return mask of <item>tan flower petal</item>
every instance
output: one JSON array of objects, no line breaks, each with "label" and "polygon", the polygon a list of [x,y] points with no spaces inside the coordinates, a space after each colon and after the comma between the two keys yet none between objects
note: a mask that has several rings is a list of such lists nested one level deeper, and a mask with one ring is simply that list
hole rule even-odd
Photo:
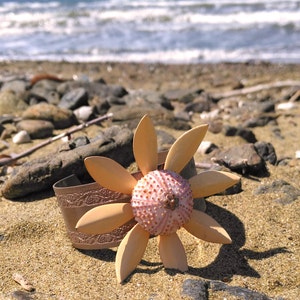
[{"label": "tan flower petal", "polygon": [[230,237],[224,228],[216,221],[208,215],[202,212],[197,210],[193,210],[190,221],[183,226],[187,231],[196,237],[208,242],[218,243],[223,244],[229,244],[232,242]]},{"label": "tan flower petal", "polygon": [[162,235],[158,236],[159,250],[160,256],[165,268],[176,269],[181,271],[184,272],[188,270],[187,258],[186,255],[185,250],[177,234],[173,233],[174,234],[166,235]]},{"label": "tan flower petal", "polygon": [[81,217],[77,223],[76,228],[81,232],[88,234],[101,234],[110,232],[124,224],[134,217],[130,203],[112,203],[99,206],[92,209],[87,212]]},{"label": "tan flower petal", "polygon": [[151,171],[156,170],[158,161],[157,148],[158,150],[157,143],[157,136],[152,122],[148,115],[145,115],[141,120],[137,127],[134,135],[133,144],[133,148],[135,159],[143,175],[145,175]]},{"label": "tan flower petal", "polygon": [[203,124],[192,129],[186,132],[178,138],[175,142],[171,147],[168,153],[165,164],[164,169],[180,173],[180,172],[190,160],[193,156],[198,148],[206,133],[208,128],[208,124]]},{"label": "tan flower petal", "polygon": [[223,191],[230,187],[239,182],[240,177],[234,174],[228,172],[216,171],[211,170],[211,171],[202,172],[196,175],[189,179],[189,183],[191,184],[191,188],[193,193],[193,197],[196,198],[209,196]]},{"label": "tan flower petal", "polygon": [[137,182],[137,180],[122,166],[110,158],[98,156],[92,156],[88,157],[84,160],[87,170],[94,180],[102,186],[113,191],[120,192],[126,194],[131,194],[133,189]]},{"label": "tan flower petal", "polygon": [[139,224],[136,224],[126,235],[123,239],[119,246],[116,257],[116,271],[117,281],[121,282],[126,279],[133,270],[134,270],[141,260],[144,254],[149,238],[149,233],[142,228]]}]

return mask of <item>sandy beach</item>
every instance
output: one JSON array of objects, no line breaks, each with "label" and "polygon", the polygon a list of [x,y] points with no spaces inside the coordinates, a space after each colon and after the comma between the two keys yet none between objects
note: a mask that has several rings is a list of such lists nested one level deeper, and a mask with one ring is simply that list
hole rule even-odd
[{"label": "sandy beach", "polygon": [[[67,236],[63,218],[52,190],[14,201],[1,198],[0,203],[0,299],[49,299],[62,300],[97,299],[198,299],[183,292],[183,284],[188,280],[215,280],[223,282],[232,287],[238,286],[259,292],[273,299],[296,300],[300,295],[300,273],[299,269],[300,253],[300,211],[299,198],[286,205],[280,203],[281,192],[254,195],[253,191],[263,184],[270,184],[276,180],[283,180],[299,190],[300,160],[295,158],[295,152],[300,149],[300,107],[296,109],[277,113],[277,120],[281,133],[281,138],[275,137],[272,125],[252,128],[258,140],[273,143],[278,158],[289,158],[287,165],[274,166],[268,163],[269,177],[259,178],[251,176],[242,178],[242,192],[237,194],[212,196],[207,199],[207,213],[214,217],[231,235],[233,244],[224,246],[207,243],[197,239],[182,229],[179,233],[187,254],[189,269],[186,273],[165,270],[160,261],[156,239],[151,239],[141,263],[135,271],[124,284],[117,283],[115,275],[115,262],[116,248],[90,251],[79,251],[72,246]],[[121,85],[128,90],[150,90],[162,93],[174,89],[202,89],[211,94],[231,91],[240,87],[249,87],[289,80],[300,81],[300,65],[280,65],[264,63],[171,65],[156,64],[108,63],[30,62],[0,62],[0,82],[15,77],[31,78],[39,74],[52,74],[62,79],[88,78],[92,80],[103,79],[108,83]],[[270,98],[280,102],[288,101],[287,97],[293,88],[288,87],[266,89],[259,92],[236,97],[237,101],[243,98],[253,102],[258,98]],[[35,292],[27,293],[12,277],[15,273],[21,274],[34,286]],[[231,295],[226,292],[209,289],[208,299],[251,299]],[[223,147],[228,144],[228,138],[223,135],[209,132],[205,138]],[[27,159],[35,158],[45,154],[56,146],[52,145],[31,155]],[[229,143],[238,145],[243,141],[238,137],[231,137]],[[192,120],[191,127],[201,122],[196,113]],[[180,132],[170,129],[175,136],[179,136]],[[201,160],[201,156],[195,156],[196,162]],[[18,148],[12,149],[17,152]]]}]

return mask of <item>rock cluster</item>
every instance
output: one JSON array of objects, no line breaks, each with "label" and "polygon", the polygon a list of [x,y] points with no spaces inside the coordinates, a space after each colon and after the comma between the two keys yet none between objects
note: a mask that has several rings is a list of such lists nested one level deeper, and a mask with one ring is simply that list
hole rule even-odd
[{"label": "rock cluster", "polygon": [[[205,151],[208,157],[213,163],[244,175],[267,176],[268,172],[267,163],[276,165],[278,161],[275,149],[271,143],[257,140],[252,128],[269,124],[274,124],[276,129],[276,102],[269,99],[258,101],[237,102],[236,99],[216,99],[201,89],[171,90],[160,93],[153,91],[136,90],[128,91],[123,86],[108,84],[102,79],[92,81],[86,80],[61,80],[53,75],[35,76],[30,81],[23,78],[16,78],[1,82],[0,99],[0,129],[1,137],[4,142],[12,138],[13,142],[20,144],[29,142],[36,139],[44,139],[52,137],[55,131],[69,128],[107,113],[113,113],[113,126],[102,131],[98,136],[93,139],[84,135],[79,139],[69,141],[64,146],[53,153],[46,154],[41,158],[31,160],[20,166],[15,166],[11,174],[7,174],[2,170],[3,179],[2,192],[3,196],[9,199],[16,199],[37,192],[51,188],[55,182],[72,173],[82,177],[87,175],[81,160],[91,155],[104,155],[113,157],[122,164],[127,166],[134,160],[131,152],[132,140],[132,132],[143,115],[148,114],[152,117],[155,125],[159,125],[177,130],[186,130],[191,128],[191,121],[193,116],[198,115],[200,121],[210,125],[209,130],[213,133],[222,133],[228,137],[237,136],[245,141],[243,145],[219,149],[218,145],[209,145]],[[174,138],[168,133],[164,131],[159,131],[160,150],[166,148],[173,142]],[[225,121],[234,118],[237,123],[233,125]]]}]

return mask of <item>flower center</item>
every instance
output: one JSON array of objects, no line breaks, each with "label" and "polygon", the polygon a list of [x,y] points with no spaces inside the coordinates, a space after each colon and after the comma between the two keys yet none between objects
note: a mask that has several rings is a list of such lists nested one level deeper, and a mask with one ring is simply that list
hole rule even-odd
[{"label": "flower center", "polygon": [[190,219],[193,207],[193,200],[192,193],[189,182],[178,174],[174,172],[166,170],[162,171],[156,170],[149,173],[138,181],[133,191],[131,202],[133,213],[137,222],[152,235],[167,235],[175,232]]}]

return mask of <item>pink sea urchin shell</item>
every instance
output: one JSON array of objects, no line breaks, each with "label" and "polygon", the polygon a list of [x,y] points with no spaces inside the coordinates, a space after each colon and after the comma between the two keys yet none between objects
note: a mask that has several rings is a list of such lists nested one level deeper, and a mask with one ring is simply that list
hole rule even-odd
[{"label": "pink sea urchin shell", "polygon": [[131,204],[136,221],[147,231],[152,235],[167,235],[173,233],[177,230],[190,219],[193,207],[193,200],[191,188],[188,181],[183,178],[178,174],[174,172],[166,170],[156,170],[149,173],[139,180],[134,189],[132,195]]}]

